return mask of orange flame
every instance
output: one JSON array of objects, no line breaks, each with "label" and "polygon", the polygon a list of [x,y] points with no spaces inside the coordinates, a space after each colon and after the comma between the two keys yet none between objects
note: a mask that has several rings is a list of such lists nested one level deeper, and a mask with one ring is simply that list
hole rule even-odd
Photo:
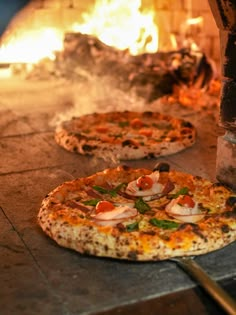
[{"label": "orange flame", "polygon": [[154,21],[154,11],[145,12],[141,12],[141,0],[131,0],[133,1],[121,0],[112,1],[106,0],[97,0],[93,10],[90,14],[83,14],[84,20],[83,24],[72,23],[71,27],[65,30],[61,30],[54,28],[47,28],[42,25],[41,29],[35,30],[26,30],[16,37],[12,37],[4,44],[0,48],[0,62],[4,63],[31,63],[33,64],[46,57],[53,59],[55,56],[55,51],[62,51],[63,45],[64,32],[79,32],[96,36],[99,39],[106,44],[121,49],[127,49],[134,55],[145,52],[156,52],[158,49],[158,29]]},{"label": "orange flame", "polygon": [[55,56],[53,52],[62,50],[63,44],[63,34],[59,31],[55,29],[45,28],[40,29],[42,30],[34,31],[28,31],[23,34],[18,38],[11,38],[7,44],[0,47],[0,61],[3,63],[36,63],[43,58],[47,57],[54,60]]},{"label": "orange flame", "polygon": [[72,26],[74,31],[78,31],[87,34],[94,35],[106,44],[122,50],[127,48],[131,54],[136,55],[145,52],[156,52],[158,49],[158,29],[154,21],[154,12],[150,11],[145,13],[140,12],[141,0],[131,0],[133,1],[122,0],[111,2],[108,0],[99,0],[96,4],[91,14],[85,16],[86,21],[83,25],[75,24]]}]

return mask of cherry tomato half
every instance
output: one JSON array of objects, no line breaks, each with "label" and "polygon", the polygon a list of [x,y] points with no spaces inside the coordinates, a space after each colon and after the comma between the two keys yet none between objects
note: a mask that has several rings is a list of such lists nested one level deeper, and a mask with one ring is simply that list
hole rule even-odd
[{"label": "cherry tomato half", "polygon": [[109,129],[108,128],[107,126],[97,126],[96,129],[97,132],[103,133],[107,133]]},{"label": "cherry tomato half", "polygon": [[140,129],[139,132],[139,134],[147,137],[151,137],[153,133],[153,130],[151,129]]},{"label": "cherry tomato half", "polygon": [[138,187],[142,190],[146,190],[151,188],[153,185],[153,181],[151,177],[149,176],[144,176],[146,175],[139,177],[136,182],[137,187]]},{"label": "cherry tomato half", "polygon": [[99,201],[96,206],[96,213],[105,212],[107,212],[112,210],[116,207],[110,202],[108,201]]},{"label": "cherry tomato half", "polygon": [[138,118],[134,118],[131,122],[131,124],[130,122],[131,127],[139,129],[140,128],[143,126],[143,122]]},{"label": "cherry tomato half", "polygon": [[195,202],[194,201],[190,196],[186,195],[181,195],[183,196],[180,196],[178,200],[178,204],[180,204],[182,206],[186,206],[192,208],[195,206]]}]

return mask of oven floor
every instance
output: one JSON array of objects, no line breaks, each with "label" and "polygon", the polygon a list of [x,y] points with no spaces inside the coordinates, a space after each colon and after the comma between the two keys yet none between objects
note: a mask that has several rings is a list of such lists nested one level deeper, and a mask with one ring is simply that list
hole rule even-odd
[{"label": "oven floor", "polygon": [[[156,313],[169,315],[200,314],[224,314],[209,298],[201,292],[196,283],[174,263],[168,261],[143,263],[120,261],[83,256],[77,253],[58,246],[41,231],[35,220],[42,200],[46,194],[63,182],[79,176],[86,176],[105,168],[117,165],[117,162],[84,157],[67,152],[56,144],[53,137],[55,122],[72,114],[75,102],[78,97],[73,89],[73,95],[60,83],[34,83],[3,80],[0,85],[0,189],[1,193],[0,204],[0,269],[0,304],[1,314],[27,315],[42,314],[46,315],[83,314],[109,314],[152,314]],[[125,164],[136,167],[153,167],[157,162],[167,161],[173,168],[208,178],[215,181],[215,168],[217,136],[223,133],[218,126],[217,110],[184,108],[177,104],[168,107],[158,103],[150,105],[150,109],[158,110],[190,120],[196,126],[198,133],[197,142],[193,147],[174,155],[154,160],[129,161]],[[205,255],[196,258],[199,264],[216,280],[222,281],[226,288],[230,288],[230,294],[236,295],[236,247],[235,243],[219,251]],[[139,305],[135,309],[131,305]]]}]

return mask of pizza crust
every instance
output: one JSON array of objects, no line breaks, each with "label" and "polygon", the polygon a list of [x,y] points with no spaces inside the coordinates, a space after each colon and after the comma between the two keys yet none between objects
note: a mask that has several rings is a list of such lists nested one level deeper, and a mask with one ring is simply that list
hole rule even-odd
[{"label": "pizza crust", "polygon": [[[188,242],[188,246],[182,243],[187,240],[180,241],[175,247],[171,246],[165,241],[158,236],[142,235],[138,232],[128,233],[115,233],[114,228],[110,227],[97,227],[90,225],[77,224],[72,226],[67,224],[65,220],[56,220],[51,226],[48,235],[57,242],[60,246],[72,249],[83,254],[96,256],[138,261],[154,261],[170,259],[170,258],[197,255],[208,253],[221,248],[236,240],[236,232],[232,231],[228,233],[223,234],[220,226],[214,228],[214,233],[209,234],[209,230],[205,231],[199,238],[194,235],[194,241]],[[45,222],[41,221],[42,227],[46,227]],[[188,234],[186,236],[188,239]]]},{"label": "pizza crust", "polygon": [[[84,155],[94,155],[98,157],[111,156],[119,160],[129,160],[146,158],[154,158],[174,154],[192,146],[195,142],[196,138],[196,131],[193,125],[184,120],[165,115],[155,112],[135,112],[125,111],[125,112],[95,113],[73,118],[60,124],[56,129],[55,134],[55,141],[66,150]],[[143,123],[144,128],[131,126],[131,122],[136,119],[140,119]],[[148,130],[153,132],[152,136],[144,134]]]},{"label": "pizza crust", "polygon": [[162,210],[154,210],[160,214],[149,213],[139,214],[136,220],[141,222],[139,230],[128,232],[119,226],[101,226],[91,219],[90,215],[82,212],[67,205],[68,201],[75,200],[84,190],[93,185],[103,185],[108,182],[117,185],[118,183],[129,182],[144,174],[150,174],[151,170],[143,169],[134,169],[123,166],[112,169],[108,169],[85,178],[81,178],[63,184],[51,192],[43,201],[38,216],[38,222],[44,232],[61,246],[75,250],[83,254],[139,261],[150,261],[162,260],[182,256],[200,255],[219,249],[236,240],[236,214],[235,205],[229,206],[226,202],[233,192],[220,185],[215,185],[204,179],[180,172],[170,171],[168,176],[176,185],[176,189],[186,184],[200,201],[212,211],[206,217],[197,223],[180,223],[177,229],[163,229],[153,226],[149,223],[150,217],[157,216],[170,220]]}]

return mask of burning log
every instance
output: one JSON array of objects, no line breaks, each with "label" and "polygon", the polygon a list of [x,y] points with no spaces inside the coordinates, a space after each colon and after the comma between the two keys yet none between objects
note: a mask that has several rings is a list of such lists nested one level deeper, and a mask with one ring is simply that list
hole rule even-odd
[{"label": "burning log", "polygon": [[190,86],[194,85],[200,88],[207,87],[211,80],[214,73],[212,65],[203,53],[190,51],[190,49],[184,49],[177,51],[165,52],[147,53],[135,56],[130,55],[128,50],[119,50],[103,43],[97,38],[91,35],[76,33],[66,33],[64,40],[64,51],[56,53],[56,61],[43,60],[37,65],[36,65],[27,78],[38,78],[47,76],[60,77],[75,80],[88,80],[91,75],[102,77],[108,77],[110,82],[114,86],[126,91],[134,90],[138,96],[144,97],[149,102],[150,102],[164,95],[172,93],[175,85],[185,85]]}]

